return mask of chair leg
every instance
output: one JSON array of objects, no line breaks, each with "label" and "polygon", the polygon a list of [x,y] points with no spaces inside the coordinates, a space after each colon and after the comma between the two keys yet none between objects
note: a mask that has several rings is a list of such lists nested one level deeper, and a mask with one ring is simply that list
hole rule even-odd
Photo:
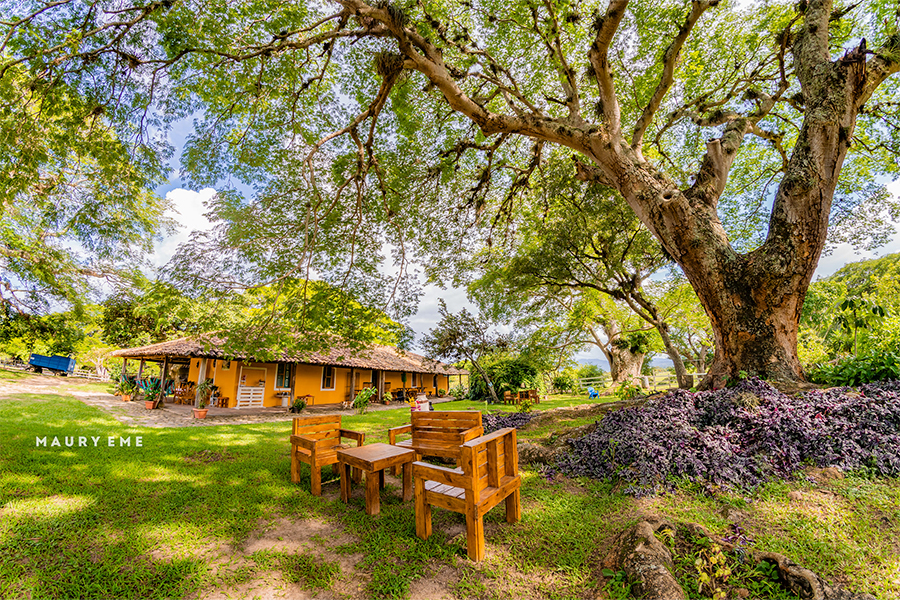
[{"label": "chair leg", "polygon": [[516,489],[505,499],[506,505],[506,519],[507,523],[515,523],[521,520],[521,511],[520,490]]},{"label": "chair leg", "polygon": [[311,491],[312,495],[317,496],[321,496],[321,466],[311,466]]},{"label": "chair leg", "polygon": [[416,535],[421,539],[426,540],[431,536],[432,532],[431,505],[426,503],[425,496],[424,481],[420,478],[415,478],[415,509]]},{"label": "chair leg", "polygon": [[467,553],[469,558],[473,561],[477,562],[483,560],[485,556],[485,543],[484,534],[483,517],[473,510],[469,510],[466,515],[467,529]]},{"label": "chair leg", "polygon": [[300,462],[297,456],[297,449],[295,445],[292,445],[291,452],[291,481],[296,484],[300,482]]}]

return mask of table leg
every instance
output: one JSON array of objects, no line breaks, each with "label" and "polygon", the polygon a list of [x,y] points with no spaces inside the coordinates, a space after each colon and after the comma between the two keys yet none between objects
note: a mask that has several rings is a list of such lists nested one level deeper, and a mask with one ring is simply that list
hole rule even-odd
[{"label": "table leg", "polygon": [[403,501],[405,502],[411,500],[413,495],[412,484],[412,462],[406,462],[402,464],[403,484]]},{"label": "table leg", "polygon": [[349,502],[351,490],[350,466],[343,463],[339,463],[340,478],[341,500],[346,503]]},{"label": "table leg", "polygon": [[379,485],[380,477],[379,472],[365,472],[366,484],[366,498],[365,502],[366,508],[367,515],[376,515],[380,513],[380,492]]}]

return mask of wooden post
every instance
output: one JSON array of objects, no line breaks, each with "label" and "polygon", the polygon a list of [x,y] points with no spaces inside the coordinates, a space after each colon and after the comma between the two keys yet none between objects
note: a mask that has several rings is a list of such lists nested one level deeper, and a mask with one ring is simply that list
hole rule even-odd
[{"label": "wooden post", "polygon": [[200,393],[199,384],[206,380],[206,375],[208,359],[206,357],[202,358],[201,357],[200,368],[198,375],[198,380],[197,382],[198,386],[197,390],[195,394],[194,405],[199,407]]},{"label": "wooden post", "polygon": [[[381,403],[383,398],[383,370],[373,370],[373,382],[376,387],[376,398],[378,403]],[[375,373],[378,373],[376,378]]]},{"label": "wooden post", "polygon": [[142,358],[140,362],[138,371],[136,379],[139,381],[142,379],[142,375],[145,364],[145,359]]},{"label": "wooden post", "polygon": [[128,359],[124,357],[123,361],[122,372],[120,377],[120,381],[125,381],[127,378],[127,367]]},{"label": "wooden post", "polygon": [[161,367],[160,379],[161,385],[162,398],[163,402],[167,401],[166,380],[167,373],[168,367],[168,356],[165,356]]}]

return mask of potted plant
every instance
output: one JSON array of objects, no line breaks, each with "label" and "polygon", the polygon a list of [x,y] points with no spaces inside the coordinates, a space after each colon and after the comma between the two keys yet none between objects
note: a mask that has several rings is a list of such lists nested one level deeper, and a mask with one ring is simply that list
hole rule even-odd
[{"label": "potted plant", "polygon": [[144,398],[145,402],[145,408],[149,410],[153,409],[160,408],[165,404],[163,400],[165,393],[159,382],[152,382],[145,390],[145,394]]},{"label": "potted plant", "polygon": [[139,389],[137,384],[135,381],[127,380],[121,382],[120,387],[122,392],[121,397],[122,401],[128,402],[135,396]]},{"label": "potted plant", "polygon": [[211,396],[217,388],[213,383],[213,379],[208,378],[196,385],[196,390],[199,395],[199,403],[205,406],[209,404]]},{"label": "potted plant", "polygon": [[289,409],[290,413],[300,413],[306,407],[307,403],[305,397],[297,397],[292,404]]},{"label": "potted plant", "polygon": [[201,396],[197,407],[192,408],[194,418],[201,419],[205,419],[207,415],[209,409],[207,407],[207,399]]}]

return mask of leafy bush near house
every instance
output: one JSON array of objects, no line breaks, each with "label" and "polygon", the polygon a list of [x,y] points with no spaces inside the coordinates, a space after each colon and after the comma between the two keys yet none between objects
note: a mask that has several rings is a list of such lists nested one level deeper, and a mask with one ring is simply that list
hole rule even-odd
[{"label": "leafy bush near house", "polygon": [[900,354],[889,352],[878,352],[857,357],[850,357],[831,363],[819,365],[809,370],[808,376],[813,382],[831,385],[858,386],[870,382],[900,379]]},{"label": "leafy bush near house", "polygon": [[461,385],[458,385],[451,388],[448,393],[452,397],[457,400],[463,400],[468,398],[469,392],[467,388]]},{"label": "leafy bush near house", "polygon": [[805,465],[835,466],[843,470],[867,470],[883,475],[900,476],[900,381],[864,385],[855,393],[846,388],[813,391],[799,397],[787,396],[765,382],[753,377],[723,390],[694,393],[678,390],[642,405],[608,414],[591,434],[570,442],[570,451],[555,467],[563,473],[603,479],[615,479],[635,485],[629,490],[638,494],[657,487],[676,477],[736,488],[752,488],[774,477],[790,477]]}]

